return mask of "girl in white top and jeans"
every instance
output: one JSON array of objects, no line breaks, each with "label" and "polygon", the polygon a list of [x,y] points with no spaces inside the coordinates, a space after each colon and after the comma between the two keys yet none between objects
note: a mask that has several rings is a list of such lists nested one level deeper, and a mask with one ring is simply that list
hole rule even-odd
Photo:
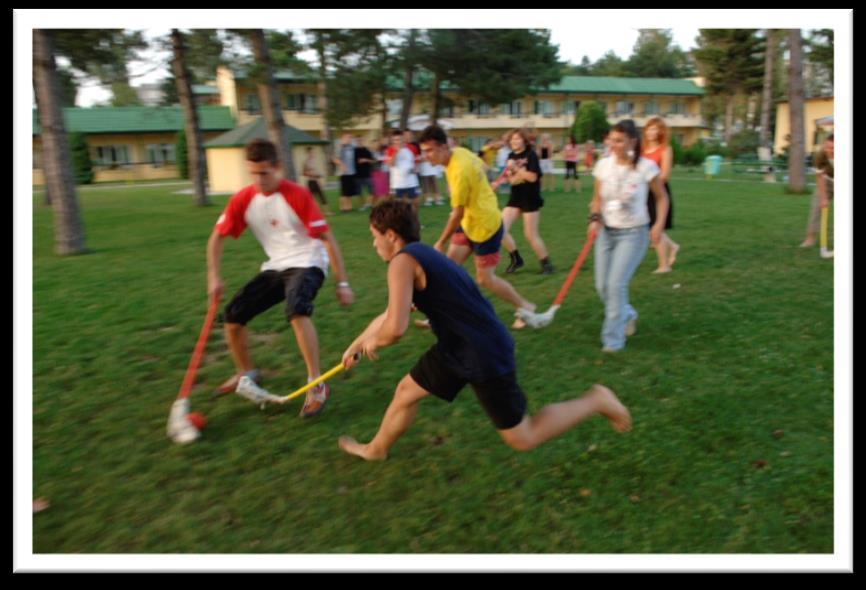
[{"label": "girl in white top and jeans", "polygon": [[[597,232],[595,247],[595,282],[598,293],[605,307],[605,317],[601,333],[602,352],[617,352],[625,347],[626,336],[634,335],[638,314],[629,303],[628,288],[630,280],[646,253],[650,242],[655,244],[663,233],[668,204],[668,197],[661,180],[659,167],[650,160],[641,157],[640,139],[633,120],[623,120],[610,130],[611,155],[597,162],[593,172],[595,179],[594,194],[590,206],[588,233]],[[655,223],[650,229],[646,198],[655,198],[657,217]]]}]

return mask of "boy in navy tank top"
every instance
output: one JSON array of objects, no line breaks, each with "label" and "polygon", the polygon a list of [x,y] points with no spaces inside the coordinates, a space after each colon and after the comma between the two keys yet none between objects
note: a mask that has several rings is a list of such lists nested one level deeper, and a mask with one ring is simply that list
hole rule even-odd
[{"label": "boy in navy tank top", "polygon": [[596,414],[606,416],[614,429],[623,433],[631,428],[631,415],[609,388],[594,384],[582,397],[546,406],[533,417],[526,414],[526,397],[517,383],[513,339],[497,317],[490,302],[482,296],[476,284],[464,269],[436,250],[420,242],[419,222],[410,205],[393,200],[375,206],[370,215],[370,228],[377,254],[388,263],[387,279],[389,296],[387,309],[370,323],[343,354],[343,365],[351,369],[360,353],[375,360],[378,348],[394,344],[406,331],[413,305],[428,317],[437,340],[422,356],[398,385],[378,431],[370,443],[362,444],[347,436],[340,437],[339,446],[346,452],[368,460],[384,460],[391,447],[413,422],[419,402],[430,395],[451,402],[466,385],[470,385],[506,444],[517,450],[529,450]]}]

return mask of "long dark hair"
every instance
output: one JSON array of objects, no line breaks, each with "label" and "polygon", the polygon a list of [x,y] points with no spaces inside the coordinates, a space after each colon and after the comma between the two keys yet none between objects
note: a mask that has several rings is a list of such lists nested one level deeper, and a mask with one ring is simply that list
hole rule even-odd
[{"label": "long dark hair", "polygon": [[611,130],[625,134],[630,139],[636,140],[632,162],[633,167],[635,168],[641,156],[641,146],[640,135],[633,120],[629,119],[626,119],[619,122],[612,127]]}]

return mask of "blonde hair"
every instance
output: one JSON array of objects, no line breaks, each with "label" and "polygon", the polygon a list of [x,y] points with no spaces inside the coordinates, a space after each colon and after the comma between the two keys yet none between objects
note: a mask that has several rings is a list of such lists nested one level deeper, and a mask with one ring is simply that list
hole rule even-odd
[{"label": "blonde hair", "polygon": [[648,120],[644,126],[642,134],[645,138],[647,129],[654,126],[658,129],[658,136],[656,141],[663,146],[667,146],[669,141],[669,133],[667,125],[661,117],[653,117]]}]

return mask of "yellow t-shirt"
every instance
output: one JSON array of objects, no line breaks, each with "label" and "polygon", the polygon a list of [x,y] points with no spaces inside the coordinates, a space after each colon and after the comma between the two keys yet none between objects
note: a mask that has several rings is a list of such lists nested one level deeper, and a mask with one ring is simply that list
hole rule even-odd
[{"label": "yellow t-shirt", "polygon": [[450,160],[445,170],[446,178],[450,189],[452,209],[461,206],[465,208],[461,224],[463,231],[470,240],[477,243],[484,242],[494,235],[501,225],[501,215],[496,197],[487,179],[481,159],[465,148],[457,147],[452,149]]}]

